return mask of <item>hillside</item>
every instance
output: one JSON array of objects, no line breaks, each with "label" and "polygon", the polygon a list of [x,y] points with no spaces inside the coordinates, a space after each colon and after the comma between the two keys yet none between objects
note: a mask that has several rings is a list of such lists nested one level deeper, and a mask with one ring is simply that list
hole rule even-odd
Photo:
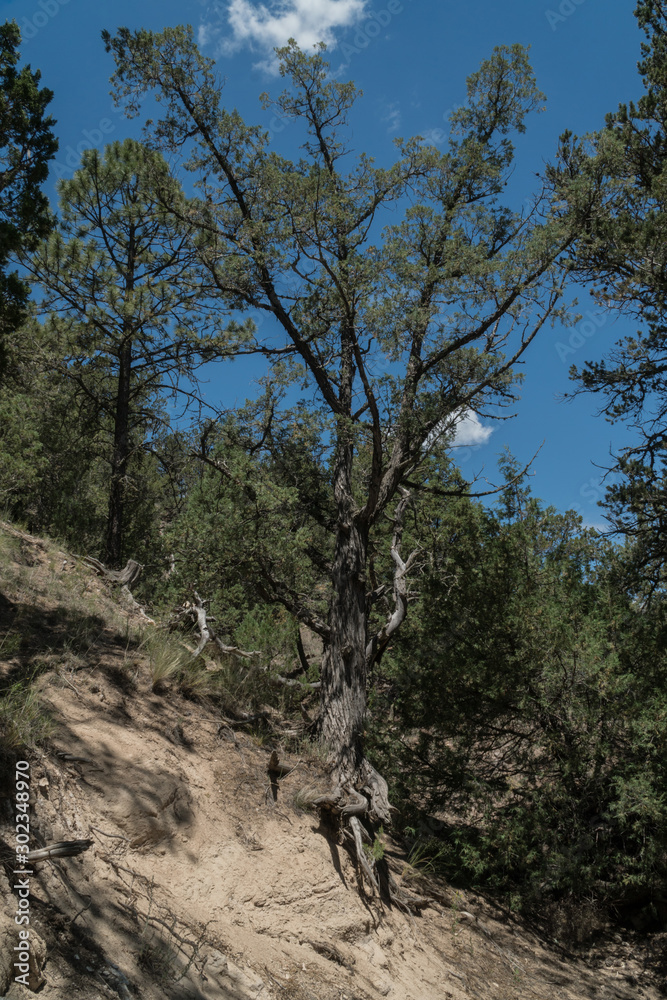
[{"label": "hillside", "polygon": [[[490,901],[430,880],[425,866],[410,867],[402,846],[386,837],[385,858],[405,884],[430,897],[430,904],[412,916],[363,893],[352,858],[307,806],[313,791],[327,789],[325,765],[292,723],[267,712],[270,725],[251,729],[226,722],[207,699],[188,699],[167,677],[155,692],[149,643],[157,628],[120,604],[109,587],[81,562],[54,545],[0,524],[0,666],[4,696],[0,706],[3,743],[41,737],[29,752],[31,849],[64,840],[92,840],[80,856],[35,862],[30,880],[31,944],[37,955],[33,982],[44,1000],[130,998],[185,1000],[377,1000],[437,1000],[537,998],[564,1000],[660,998],[663,936],[599,931],[573,953],[542,937]],[[0,880],[2,898],[0,992],[12,999],[33,994],[12,981],[11,952],[16,936],[12,867],[7,863]],[[14,856],[13,784],[15,755],[4,769],[0,815],[0,845],[6,862]],[[21,703],[12,684],[30,678],[51,723],[45,730],[31,700]],[[274,749],[289,771],[271,782],[266,766]]]}]

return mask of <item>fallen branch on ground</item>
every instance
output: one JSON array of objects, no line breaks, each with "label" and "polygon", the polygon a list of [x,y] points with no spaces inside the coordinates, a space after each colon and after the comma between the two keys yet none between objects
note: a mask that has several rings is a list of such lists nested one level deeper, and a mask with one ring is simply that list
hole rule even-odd
[{"label": "fallen branch on ground", "polygon": [[100,575],[111,582],[123,586],[131,587],[137,580],[143,569],[143,565],[130,558],[122,571],[108,570],[101,562],[93,557],[87,556],[83,558],[84,563],[92,567]]},{"label": "fallen branch on ground", "polygon": [[55,843],[43,848],[28,852],[24,857],[27,862],[32,862],[43,860],[48,860],[54,858],[77,856],[90,848],[94,842],[91,838],[87,840],[63,841]]}]

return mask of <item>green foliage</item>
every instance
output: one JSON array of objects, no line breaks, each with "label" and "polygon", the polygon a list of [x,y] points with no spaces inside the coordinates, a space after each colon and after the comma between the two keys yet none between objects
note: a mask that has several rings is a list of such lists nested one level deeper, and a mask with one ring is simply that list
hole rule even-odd
[{"label": "green foliage", "polygon": [[[193,586],[210,601],[218,634],[242,648],[261,650],[266,662],[280,657],[284,666],[295,658],[296,622],[280,599],[304,601],[317,609],[325,606],[315,589],[322,576],[321,564],[331,543],[318,525],[310,523],[303,509],[306,495],[312,504],[325,503],[310,486],[322,473],[317,460],[307,449],[308,420],[294,424],[294,434],[286,438],[273,457],[251,455],[249,445],[256,430],[251,406],[220,426],[208,427],[199,441],[181,442],[184,450],[197,448],[200,458],[180,466],[179,500],[171,524],[165,525],[162,542],[166,551],[174,554],[174,573],[159,586],[160,599],[173,604],[187,599]],[[265,602],[273,579],[280,579],[283,588],[273,606]],[[293,464],[281,461],[288,450]]]},{"label": "green foliage", "polygon": [[29,287],[16,271],[9,271],[8,266],[34,247],[51,229],[52,219],[47,198],[41,188],[48,175],[48,164],[59,147],[53,133],[54,120],[45,113],[53,95],[50,90],[38,87],[42,75],[28,66],[18,69],[21,36],[16,21],[0,24],[0,379],[4,373],[7,347],[25,318]]},{"label": "green foliage", "polygon": [[373,843],[370,846],[369,851],[371,859],[377,863],[383,859],[385,852],[385,846],[382,839],[384,831],[381,824],[374,837]]},{"label": "green foliage", "polygon": [[638,2],[635,13],[646,37],[639,66],[644,92],[638,101],[620,105],[617,112],[607,115],[605,130],[580,142],[568,134],[563,137],[561,168],[554,173],[558,198],[572,206],[583,189],[602,189],[604,196],[591,215],[590,224],[577,241],[570,265],[574,276],[587,284],[602,310],[613,309],[630,318],[636,332],[618,341],[601,360],[570,369],[579,392],[593,392],[601,399],[600,410],[611,422],[625,422],[633,429],[632,444],[615,456],[616,477],[610,478],[604,503],[613,525],[633,542],[629,584],[637,593],[649,594],[663,588],[667,554],[664,527],[667,504],[665,432],[667,425],[667,382],[665,371],[667,280],[667,95],[665,68],[667,49],[667,11],[663,2]]},{"label": "green foliage", "polygon": [[[0,387],[0,507],[11,520],[23,522],[31,532],[61,539],[74,552],[102,555],[109,505],[109,467],[104,458],[109,446],[109,424],[89,411],[68,381],[63,379],[59,370],[61,359],[38,342],[31,360],[16,359],[15,352],[9,352],[15,376]],[[165,488],[156,457],[138,448],[128,459],[125,495],[126,522],[125,545],[140,562],[160,561],[161,552],[156,523]]]},{"label": "green foliage", "polygon": [[[647,901],[667,874],[667,775],[663,721],[667,712],[667,670],[664,609],[643,610],[617,587],[617,554],[597,533],[582,528],[577,516],[543,508],[520,482],[508,485],[495,511],[461,500],[442,515],[425,570],[418,605],[383,663],[377,699],[373,705],[373,748],[403,805],[405,823],[420,827],[419,851],[432,852],[434,830],[444,836],[436,851],[437,868],[449,877],[521,895],[525,905],[537,905],[544,896],[589,895],[620,906],[629,897]],[[445,809],[449,821],[429,826],[426,816]],[[517,474],[510,461],[507,476]]]}]

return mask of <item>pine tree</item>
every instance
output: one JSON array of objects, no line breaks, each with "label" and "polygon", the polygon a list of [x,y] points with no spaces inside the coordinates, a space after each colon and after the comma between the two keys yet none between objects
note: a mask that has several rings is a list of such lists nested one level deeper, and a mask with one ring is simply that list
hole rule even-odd
[{"label": "pine tree", "polygon": [[221,353],[220,313],[211,318],[201,278],[191,252],[188,228],[176,222],[164,203],[185,205],[183,193],[161,155],[130,139],[109,145],[102,156],[95,148],[84,152],[81,167],[70,181],[60,181],[61,225],[27,263],[41,291],[39,307],[45,322],[37,337],[49,345],[51,359],[60,352],[59,374],[71,384],[87,421],[103,435],[103,456],[109,467],[108,514],[103,559],[116,567],[128,556],[124,544],[126,504],[134,488],[130,465],[167,420],[166,402],[170,394],[188,400],[195,393],[197,367]]},{"label": "pine tree", "polygon": [[600,362],[587,362],[583,368],[572,367],[571,376],[578,384],[577,392],[592,392],[601,398],[600,412],[611,422],[627,422],[637,443],[619,453],[614,468],[619,477],[607,489],[605,504],[612,524],[634,542],[634,586],[639,590],[662,587],[667,556],[667,482],[665,475],[667,416],[667,382],[665,362],[667,338],[667,8],[661,0],[640,1],[635,12],[646,37],[638,67],[645,90],[638,102],[620,105],[617,111],[606,116],[606,128],[591,140],[579,141],[567,133],[563,138],[561,167],[553,173],[560,198],[575,204],[581,184],[596,184],[604,194],[573,254],[571,263],[573,275],[588,287],[602,308],[617,311],[638,324],[637,333],[621,339]]},{"label": "pine tree", "polygon": [[58,144],[53,134],[54,120],[45,112],[53,96],[52,91],[38,86],[42,75],[28,66],[18,69],[20,38],[19,27],[12,21],[0,25],[0,380],[7,364],[7,348],[25,318],[29,287],[16,270],[8,270],[20,254],[35,247],[37,241],[47,235],[53,224],[48,201],[41,188],[48,175],[48,163],[56,153]]}]

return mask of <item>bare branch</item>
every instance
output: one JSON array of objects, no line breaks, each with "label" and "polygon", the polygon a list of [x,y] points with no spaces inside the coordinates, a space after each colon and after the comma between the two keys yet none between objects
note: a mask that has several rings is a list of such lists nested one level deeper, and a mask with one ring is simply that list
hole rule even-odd
[{"label": "bare branch", "polygon": [[366,660],[367,670],[371,669],[372,665],[379,660],[394,634],[398,631],[407,614],[408,600],[407,576],[421,549],[416,549],[409,555],[407,562],[403,560],[400,553],[405,512],[411,501],[411,495],[406,489],[401,489],[402,497],[397,506],[394,517],[394,529],[391,547],[391,555],[395,565],[393,585],[394,609],[385,623],[366,645]]},{"label": "bare branch", "polygon": [[200,634],[200,640],[195,650],[190,650],[192,661],[196,660],[203,652],[209,643],[213,643],[223,655],[232,655],[247,659],[260,656],[262,651],[244,651],[234,646],[227,646],[221,641],[212,627],[205,608],[206,603],[195,590],[194,595],[194,604],[188,603],[172,618],[172,622],[186,618],[191,619],[198,629]]}]

